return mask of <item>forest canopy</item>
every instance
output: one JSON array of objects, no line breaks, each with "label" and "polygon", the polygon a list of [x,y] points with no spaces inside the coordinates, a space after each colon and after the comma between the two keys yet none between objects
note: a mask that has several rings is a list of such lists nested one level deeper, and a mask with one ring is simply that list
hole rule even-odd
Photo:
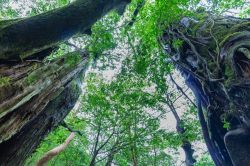
[{"label": "forest canopy", "polygon": [[[249,108],[247,100],[247,88],[250,68],[249,64],[249,24],[248,19],[250,11],[249,2],[245,0],[131,0],[94,1],[84,0],[1,0],[0,5],[0,143],[0,165],[35,165],[44,154],[65,141],[72,131],[76,135],[65,149],[49,161],[48,165],[56,165],[125,166],[129,165],[138,166],[150,165],[159,166],[185,165],[190,166],[223,166],[238,165],[239,161],[235,154],[235,148],[231,148],[231,139],[224,142],[227,133],[241,126],[249,128],[248,112]],[[247,159],[250,154],[242,150]],[[4,155],[5,149],[10,149]]]}]

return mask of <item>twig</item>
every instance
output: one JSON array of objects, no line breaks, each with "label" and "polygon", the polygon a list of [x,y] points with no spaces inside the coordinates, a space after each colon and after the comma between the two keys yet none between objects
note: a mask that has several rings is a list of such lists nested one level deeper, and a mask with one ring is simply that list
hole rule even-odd
[{"label": "twig", "polygon": [[70,128],[64,120],[61,124],[61,126],[62,126],[71,132],[73,132],[78,133],[81,137],[83,134],[81,131],[72,129],[71,126]]},{"label": "twig", "polygon": [[171,74],[170,73],[170,78],[171,80],[175,85],[178,91],[179,90],[190,102],[197,108],[196,104],[193,102],[183,90],[176,82],[173,78]]}]

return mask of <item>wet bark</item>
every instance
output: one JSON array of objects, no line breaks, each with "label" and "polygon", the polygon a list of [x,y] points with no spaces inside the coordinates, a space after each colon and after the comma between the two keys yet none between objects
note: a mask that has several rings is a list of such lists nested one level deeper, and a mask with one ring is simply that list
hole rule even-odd
[{"label": "wet bark", "polygon": [[100,18],[110,10],[116,8],[123,7],[129,0],[78,0],[73,3],[65,7],[41,14],[33,17],[13,20],[9,20],[0,22],[0,134],[0,165],[23,165],[26,158],[30,156],[45,136],[52,130],[62,122],[65,117],[73,107],[79,97],[81,90],[79,86],[79,82],[77,78],[82,76],[88,65],[88,54],[76,51],[68,54],[48,63],[39,61],[50,54],[55,49],[57,49],[57,44],[65,40],[78,33],[82,33],[87,30]]},{"label": "wet bark", "polygon": [[[173,24],[168,29],[161,39],[161,43],[165,52],[171,55],[170,59],[181,72],[186,79],[187,85],[191,88],[195,95],[197,103],[198,111],[204,138],[210,153],[216,165],[220,166],[243,165],[250,162],[249,157],[249,152],[248,147],[250,142],[245,139],[249,134],[249,120],[250,116],[249,112],[250,104],[249,100],[250,94],[249,86],[250,72],[250,31],[250,23],[248,19],[242,19],[231,17],[216,17],[207,15],[201,19],[189,18],[184,18],[178,23]],[[227,123],[231,124],[228,126],[224,125]],[[245,142],[240,145],[239,142]]]}]

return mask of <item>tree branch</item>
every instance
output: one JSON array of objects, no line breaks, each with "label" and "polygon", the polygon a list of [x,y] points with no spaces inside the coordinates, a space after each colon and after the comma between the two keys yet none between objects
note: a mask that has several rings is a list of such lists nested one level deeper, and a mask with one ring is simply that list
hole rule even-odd
[{"label": "tree branch", "polygon": [[50,160],[55,156],[57,155],[65,149],[74,137],[75,133],[74,135],[73,131],[65,141],[64,143],[56,147],[45,154],[44,155],[37,163],[36,166],[46,166],[49,161]]},{"label": "tree branch", "polygon": [[183,90],[176,82],[173,78],[171,74],[170,73],[170,78],[171,80],[175,85],[178,91],[179,90],[192,104],[192,105],[196,107],[197,108],[196,104],[193,102]]},{"label": "tree branch", "polygon": [[64,120],[61,124],[61,126],[62,126],[71,132],[73,132],[77,133],[81,136],[83,136],[83,133],[81,131],[72,129],[72,128],[68,126],[68,125]]}]

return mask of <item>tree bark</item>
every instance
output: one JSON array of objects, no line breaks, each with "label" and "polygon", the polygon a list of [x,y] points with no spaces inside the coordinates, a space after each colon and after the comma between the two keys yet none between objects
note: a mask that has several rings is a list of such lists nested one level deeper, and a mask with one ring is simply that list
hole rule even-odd
[{"label": "tree bark", "polygon": [[112,9],[122,7],[127,4],[130,0],[78,0],[68,6],[32,17],[20,19],[4,21],[0,22],[0,134],[0,161],[1,165],[23,165],[26,158],[30,156],[45,136],[52,130],[61,123],[61,122],[73,107],[77,100],[81,92],[77,78],[81,76],[88,65],[88,55],[80,52],[73,52],[66,55],[61,58],[48,63],[42,62],[36,59],[42,59],[50,54],[53,49],[56,49],[58,44],[63,41],[78,33],[83,33],[87,30],[99,19],[105,14]]},{"label": "tree bark", "polygon": [[0,60],[4,61],[9,60],[19,60],[24,59],[32,55],[59,43],[69,38],[77,33],[83,33],[87,30],[91,28],[94,23],[112,9],[121,7],[127,4],[130,0],[77,0],[69,5],[55,10],[32,17],[28,18],[14,20],[6,23],[5,21],[6,26],[0,26]]},{"label": "tree bark", "polygon": [[[250,162],[249,153],[248,149],[250,141],[246,141],[246,137],[250,136],[247,131],[249,130],[249,120],[250,116],[249,112],[250,104],[249,100],[250,94],[249,86],[250,70],[250,23],[248,19],[242,19],[231,17],[218,17],[207,15],[201,19],[184,18],[178,23],[171,25],[161,39],[165,52],[172,56],[170,58],[186,79],[187,84],[191,88],[195,95],[197,102],[198,111],[205,141],[208,147],[210,153],[216,165],[220,166],[243,165]],[[230,123],[230,126],[225,125],[225,123]],[[241,145],[236,142],[244,142]],[[226,127],[229,127],[230,133]]]},{"label": "tree bark", "polygon": [[22,129],[9,139],[5,141],[0,144],[0,161],[1,165],[5,166],[14,165],[20,166],[24,165],[25,159],[31,155],[33,151],[34,151],[45,136],[58,125],[60,124],[61,120],[65,118],[65,117],[73,107],[79,96],[81,92],[80,88],[76,81],[73,81],[68,84],[60,95],[53,100],[49,102],[45,108],[37,116],[33,118],[28,122],[26,124]]}]

